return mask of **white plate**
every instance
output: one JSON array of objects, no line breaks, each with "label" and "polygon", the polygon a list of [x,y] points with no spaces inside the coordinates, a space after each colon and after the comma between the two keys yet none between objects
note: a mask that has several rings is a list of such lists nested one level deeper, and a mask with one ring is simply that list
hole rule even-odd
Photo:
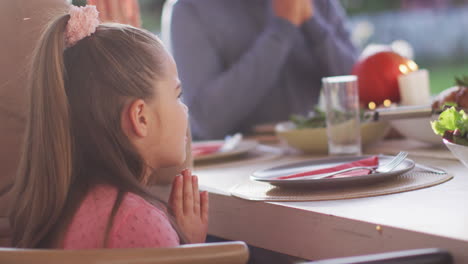
[{"label": "white plate", "polygon": [[[195,156],[193,158],[195,162],[202,161],[209,161],[221,159],[231,158],[243,155],[256,148],[259,142],[252,140],[242,140],[233,150],[224,152],[217,152],[203,155]],[[192,147],[196,147],[199,143],[201,145],[214,144],[221,144],[225,141],[221,140],[217,140],[215,141],[200,141],[192,143]]]},{"label": "white plate", "polygon": [[441,136],[435,134],[432,130],[430,122],[438,119],[437,115],[432,117],[409,119],[391,120],[391,125],[402,135],[407,138],[414,139],[423,142],[429,143],[435,145],[442,145]]},{"label": "white plate", "polygon": [[[276,186],[283,187],[309,188],[312,187],[341,187],[354,186],[360,184],[367,184],[392,178],[409,171],[414,168],[415,164],[411,159],[406,159],[398,166],[393,171],[385,173],[375,173],[367,175],[335,178],[319,179],[303,179],[299,178],[295,179],[286,179],[278,180],[277,177],[290,175],[307,171],[332,167],[342,164],[371,157],[371,156],[357,156],[353,157],[337,157],[299,162],[271,168],[254,172],[250,177],[254,180],[259,181],[266,182]],[[379,155],[379,164],[385,164],[391,160],[395,156]]]}]

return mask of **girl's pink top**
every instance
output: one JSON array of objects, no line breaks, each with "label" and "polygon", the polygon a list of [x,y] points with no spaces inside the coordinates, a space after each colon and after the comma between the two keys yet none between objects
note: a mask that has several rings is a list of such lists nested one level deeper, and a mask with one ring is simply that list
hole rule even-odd
[{"label": "girl's pink top", "polygon": [[[164,212],[149,203],[141,197],[132,193],[125,194],[120,207],[114,218],[114,222],[111,229],[107,246],[109,248],[143,248],[166,247],[174,247],[179,245],[179,239],[177,234],[173,228]],[[75,214],[69,227],[66,233],[62,244],[64,249],[94,249],[103,248],[103,241],[109,217],[117,195],[117,188],[106,185],[98,185],[89,192]]]}]

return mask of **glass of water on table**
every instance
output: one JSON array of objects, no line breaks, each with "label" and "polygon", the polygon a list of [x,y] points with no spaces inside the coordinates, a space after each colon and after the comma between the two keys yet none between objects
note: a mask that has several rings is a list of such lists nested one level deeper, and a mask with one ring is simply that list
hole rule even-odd
[{"label": "glass of water on table", "polygon": [[351,75],[344,76],[322,77],[322,81],[325,104],[328,144],[328,149],[329,155],[337,156],[342,155],[361,155],[360,115],[359,97],[358,88],[357,76]]}]

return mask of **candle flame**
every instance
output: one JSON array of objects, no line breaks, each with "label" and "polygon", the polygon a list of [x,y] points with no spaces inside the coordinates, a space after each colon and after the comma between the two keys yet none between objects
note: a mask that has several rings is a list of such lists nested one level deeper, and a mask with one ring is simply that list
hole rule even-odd
[{"label": "candle flame", "polygon": [[405,64],[400,64],[399,67],[400,72],[403,74],[407,74],[409,71],[408,66],[404,65]]},{"label": "candle flame", "polygon": [[413,71],[414,71],[418,70],[418,66],[414,61],[410,60],[407,64],[409,68]]},{"label": "candle flame", "polygon": [[369,102],[368,104],[368,108],[371,110],[373,110],[377,107],[376,106],[375,102]]}]

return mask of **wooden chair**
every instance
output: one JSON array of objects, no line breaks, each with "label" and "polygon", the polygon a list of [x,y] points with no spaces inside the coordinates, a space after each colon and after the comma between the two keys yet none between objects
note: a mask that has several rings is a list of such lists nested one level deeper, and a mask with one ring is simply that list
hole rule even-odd
[{"label": "wooden chair", "polygon": [[421,249],[398,251],[385,253],[366,255],[350,257],[340,258],[321,260],[303,263],[304,264],[452,264],[453,260],[451,255],[447,250],[432,248],[427,248],[425,249]]},{"label": "wooden chair", "polygon": [[70,264],[151,264],[240,264],[247,263],[249,255],[248,248],[244,242],[235,241],[233,242],[224,242],[184,245],[174,248],[122,249],[73,250],[41,249],[30,249],[0,248],[0,263],[17,264],[31,264],[36,263],[59,264],[65,263]]}]

